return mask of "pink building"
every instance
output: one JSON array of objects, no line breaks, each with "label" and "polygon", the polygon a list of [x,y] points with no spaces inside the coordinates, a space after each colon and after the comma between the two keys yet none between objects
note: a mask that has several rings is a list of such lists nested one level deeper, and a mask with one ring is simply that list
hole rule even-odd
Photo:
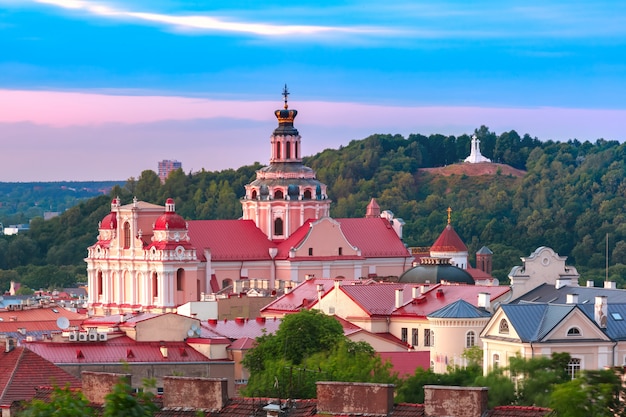
[{"label": "pink building", "polygon": [[176,307],[191,301],[203,300],[209,294],[254,281],[255,287],[272,292],[290,288],[309,277],[359,279],[365,277],[397,277],[411,266],[412,257],[401,238],[403,222],[388,211],[372,216],[375,201],[370,202],[367,217],[335,219],[329,217],[331,201],[326,194],[326,185],[321,183],[312,169],[303,165],[301,155],[301,138],[293,123],[298,111],[289,109],[285,98],[285,107],[275,112],[279,124],[270,138],[270,165],[257,171],[257,178],[246,186],[246,195],[242,198],[243,218],[238,220],[185,220],[175,212],[175,200],[167,199],[165,207],[136,200],[123,206],[118,198],[113,200],[110,213],[100,222],[97,242],[88,248],[87,265],[89,285],[89,307],[94,314],[111,314],[138,310],[159,311],[175,311]]}]

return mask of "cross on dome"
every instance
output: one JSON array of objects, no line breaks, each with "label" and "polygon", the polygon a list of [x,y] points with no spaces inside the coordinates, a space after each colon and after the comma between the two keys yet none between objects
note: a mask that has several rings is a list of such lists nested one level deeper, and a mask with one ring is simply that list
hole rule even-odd
[{"label": "cross on dome", "polygon": [[290,94],[288,90],[287,85],[285,84],[283,89],[283,93],[282,94],[284,98],[284,109],[288,109],[288,95]]}]

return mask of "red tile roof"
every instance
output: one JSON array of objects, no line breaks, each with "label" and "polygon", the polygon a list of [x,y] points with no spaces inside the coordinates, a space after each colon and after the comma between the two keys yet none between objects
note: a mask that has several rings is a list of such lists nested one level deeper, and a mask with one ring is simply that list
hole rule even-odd
[{"label": "red tile roof", "polygon": [[260,229],[258,229],[252,220],[194,220],[188,222],[188,233],[192,244],[196,249],[198,258],[205,262],[204,249],[210,249],[212,260],[218,261],[237,260],[270,260],[269,249],[275,246]]},{"label": "red tile roof", "polygon": [[16,347],[8,352],[0,351],[0,406],[8,406],[14,401],[32,399],[36,393],[35,388],[39,386],[48,386],[55,385],[63,387],[67,384],[73,388],[81,388],[81,381],[57,366],[28,349],[21,347]]},{"label": "red tile roof", "polygon": [[[272,314],[281,315],[297,312],[305,307],[310,308],[316,304],[318,297],[317,285],[322,285],[324,295],[333,288],[335,279],[313,278],[304,281],[300,283],[288,293],[277,298],[259,311],[265,316],[271,316]],[[359,280],[341,280],[342,285],[346,285],[364,282]]]},{"label": "red tile roof", "polygon": [[209,337],[224,337],[233,341],[245,337],[255,338],[261,336],[265,333],[271,334],[275,333],[282,320],[271,318],[266,319],[246,319],[224,320],[210,320],[201,322],[201,336],[206,338]]},{"label": "red tile roof", "polygon": [[448,224],[438,238],[430,248],[430,252],[467,252],[468,250],[464,243],[458,235],[453,228],[451,224]]},{"label": "red tile roof", "polygon": [[426,370],[430,368],[430,351],[408,351],[406,352],[379,352],[378,354],[384,362],[388,360],[392,365],[392,370],[397,373],[400,378],[405,378],[414,374],[417,368],[421,368]]},{"label": "red tile roof", "polygon": [[[478,306],[478,294],[482,292],[489,293],[491,302],[496,301],[510,292],[510,287],[506,286],[465,285],[464,284],[456,285],[438,284],[420,297],[405,304],[400,308],[394,311],[393,316],[425,316],[458,300],[463,300],[476,307]],[[439,290],[443,291],[438,295]]]},{"label": "red tile roof", "polygon": [[486,412],[485,417],[543,417],[551,415],[554,415],[554,411],[548,408],[529,406],[498,406]]},{"label": "red tile roof", "polygon": [[[122,336],[103,342],[74,342],[70,343],[62,342],[27,342],[23,345],[29,349],[54,363],[61,364],[88,363],[120,363],[120,361],[131,362],[206,362],[210,361],[207,357],[194,349],[184,342],[137,342],[126,336]],[[167,348],[167,357],[163,357],[162,347]]]},{"label": "red tile roof", "polygon": [[341,230],[352,245],[358,247],[362,256],[369,258],[386,257],[411,257],[410,253],[387,219],[383,218],[340,218],[335,220],[341,224]]},{"label": "red tile roof", "polygon": [[[18,329],[23,328],[27,331],[61,331],[57,325],[57,321],[60,317],[64,317],[68,319],[71,326],[78,326],[87,316],[84,314],[76,313],[61,307],[53,308],[35,308],[16,311],[0,311],[0,333],[16,332]],[[58,311],[55,314],[54,310]]]}]

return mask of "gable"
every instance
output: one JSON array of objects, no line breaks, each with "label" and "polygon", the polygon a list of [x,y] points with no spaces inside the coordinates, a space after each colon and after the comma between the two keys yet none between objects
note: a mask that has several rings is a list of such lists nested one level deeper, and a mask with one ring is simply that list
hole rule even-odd
[{"label": "gable", "polygon": [[[522,339],[511,322],[510,318],[505,313],[503,309],[499,308],[484,328],[480,335],[481,338],[505,339],[518,342],[522,341]],[[502,320],[506,320],[508,327],[508,333],[505,333],[500,330]]]},{"label": "gable", "polygon": [[310,257],[311,255],[315,257],[352,256],[360,256],[358,249],[352,246],[343,233],[339,222],[327,217],[310,223],[308,232],[294,249],[294,257]]},{"label": "gable", "polygon": [[[582,340],[600,340],[607,341],[611,339],[587,316],[583,313],[580,309],[576,308],[569,314],[541,339],[542,342],[549,341],[561,341],[565,340],[572,343]],[[580,335],[574,335],[575,330],[568,337],[568,331],[573,328],[579,329]]]}]

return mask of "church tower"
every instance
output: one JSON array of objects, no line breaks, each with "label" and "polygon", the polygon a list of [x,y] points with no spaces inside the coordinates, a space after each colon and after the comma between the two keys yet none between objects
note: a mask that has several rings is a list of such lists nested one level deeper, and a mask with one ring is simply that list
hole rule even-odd
[{"label": "church tower", "polygon": [[275,110],[275,115],[278,120],[278,126],[270,137],[270,165],[257,171],[255,180],[246,186],[246,194],[242,201],[243,219],[254,221],[257,227],[263,231],[270,240],[277,241],[286,239],[309,219],[317,219],[329,216],[331,202],[326,195],[326,185],[317,180],[315,171],[302,164],[301,136],[294,126],[294,120],[297,115],[297,110],[288,108],[288,91],[286,85],[283,90],[284,104],[283,109]]}]

